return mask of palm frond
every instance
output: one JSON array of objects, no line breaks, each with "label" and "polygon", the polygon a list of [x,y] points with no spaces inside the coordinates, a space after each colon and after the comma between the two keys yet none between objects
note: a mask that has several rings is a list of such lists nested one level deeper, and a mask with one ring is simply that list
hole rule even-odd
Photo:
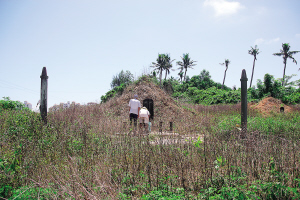
[{"label": "palm frond", "polygon": [[252,45],[250,50],[248,50],[248,54],[253,55],[256,57],[256,54],[257,56],[260,52],[258,48],[257,49],[257,45],[256,44],[254,48],[253,49]]},{"label": "palm frond", "polygon": [[297,64],[297,62],[294,57],[293,57],[290,55],[287,57],[293,60],[293,62]]},{"label": "palm frond", "polygon": [[284,53],[273,53],[274,56],[280,56],[284,55]]},{"label": "palm frond", "polygon": [[297,53],[300,52],[300,51],[290,51],[289,54],[292,55]]}]

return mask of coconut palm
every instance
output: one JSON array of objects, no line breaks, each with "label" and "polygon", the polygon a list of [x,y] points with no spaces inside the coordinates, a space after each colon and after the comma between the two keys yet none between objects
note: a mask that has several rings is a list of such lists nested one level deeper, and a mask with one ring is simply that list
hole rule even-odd
[{"label": "coconut palm", "polygon": [[167,54],[165,56],[165,64],[164,68],[165,72],[165,81],[168,73],[169,75],[170,73],[170,71],[173,66],[172,67],[172,62],[176,59],[171,60],[170,56]]},{"label": "coconut palm", "polygon": [[225,81],[227,69],[228,69],[228,66],[230,63],[229,59],[225,59],[225,62],[224,63],[220,63],[220,65],[225,65],[226,69],[225,70],[224,77],[223,81],[222,88],[223,89]]},{"label": "coconut palm", "polygon": [[183,67],[179,68],[180,70],[180,72],[178,74],[180,78],[180,82],[182,83],[183,73],[184,75],[183,71]]},{"label": "coconut palm", "polygon": [[184,82],[186,79],[186,73],[188,68],[190,68],[194,69],[191,67],[197,65],[193,63],[198,61],[195,61],[191,60],[188,53],[185,54],[183,54],[182,61],[177,61],[177,65],[182,66],[179,68],[177,68],[181,70],[181,73],[183,69],[185,70],[184,77]]},{"label": "coconut palm", "polygon": [[283,43],[282,46],[282,50],[281,48],[280,53],[273,53],[274,56],[283,56],[284,69],[283,73],[282,86],[284,85],[285,72],[286,68],[287,58],[289,58],[293,60],[293,62],[297,64],[297,61],[293,57],[292,55],[297,53],[300,52],[300,51],[290,51],[290,47],[289,43]]},{"label": "coconut palm", "polygon": [[162,75],[162,71],[165,70],[165,62],[166,64],[165,54],[158,54],[158,59],[157,57],[156,62],[152,62],[152,66],[150,66],[155,68],[155,71],[156,69],[159,73],[160,85],[161,86]]},{"label": "coconut palm", "polygon": [[254,74],[255,60],[257,60],[256,56],[260,53],[258,47],[257,49],[257,45],[255,45],[254,49],[251,45],[251,49],[249,50],[248,51],[249,54],[254,56],[253,65],[252,74],[251,76],[250,87],[252,86],[253,74]]}]

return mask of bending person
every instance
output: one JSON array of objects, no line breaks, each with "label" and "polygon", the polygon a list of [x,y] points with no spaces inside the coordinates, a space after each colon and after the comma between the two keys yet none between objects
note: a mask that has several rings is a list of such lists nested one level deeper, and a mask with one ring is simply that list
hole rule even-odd
[{"label": "bending person", "polygon": [[140,128],[141,130],[143,126],[143,124],[145,128],[147,133],[149,132],[148,125],[149,121],[150,113],[147,109],[146,107],[142,107],[140,110],[139,115]]}]

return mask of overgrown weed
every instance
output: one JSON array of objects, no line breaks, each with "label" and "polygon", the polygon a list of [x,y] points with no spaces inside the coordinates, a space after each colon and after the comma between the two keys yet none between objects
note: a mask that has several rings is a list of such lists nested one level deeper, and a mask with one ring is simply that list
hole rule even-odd
[{"label": "overgrown weed", "polygon": [[[299,113],[276,115],[266,118],[254,113],[249,118],[247,139],[241,139],[236,124],[240,123],[238,106],[234,105],[212,106],[207,107],[184,104],[193,114],[184,116],[177,120],[173,130],[181,135],[188,134],[203,135],[205,139],[165,145],[159,143],[154,145],[150,143],[151,137],[142,135],[132,136],[128,126],[122,126],[123,118],[116,116],[106,105],[97,105],[66,109],[48,114],[48,125],[43,125],[38,114],[27,111],[1,111],[1,115],[0,194],[2,198],[17,198],[35,197],[59,199],[132,199],[136,198],[149,199],[157,199],[161,197],[172,199],[230,199],[234,198],[255,199],[299,199],[299,173],[300,159],[298,142],[300,129],[299,120]],[[154,126],[152,131],[158,131],[158,127]],[[164,131],[169,130],[166,124]],[[157,120],[152,124],[158,124]]]}]

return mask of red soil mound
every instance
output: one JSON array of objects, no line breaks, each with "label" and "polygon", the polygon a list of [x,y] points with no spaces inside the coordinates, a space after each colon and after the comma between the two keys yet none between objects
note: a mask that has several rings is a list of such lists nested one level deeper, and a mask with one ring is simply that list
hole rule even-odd
[{"label": "red soil mound", "polygon": [[284,104],[283,104],[281,100],[273,98],[274,97],[267,97],[263,99],[262,99],[258,104],[252,105],[249,107],[256,110],[263,114],[267,115],[273,113],[280,113],[280,107],[284,107],[284,112],[287,113],[292,111],[293,110],[291,107]]}]

